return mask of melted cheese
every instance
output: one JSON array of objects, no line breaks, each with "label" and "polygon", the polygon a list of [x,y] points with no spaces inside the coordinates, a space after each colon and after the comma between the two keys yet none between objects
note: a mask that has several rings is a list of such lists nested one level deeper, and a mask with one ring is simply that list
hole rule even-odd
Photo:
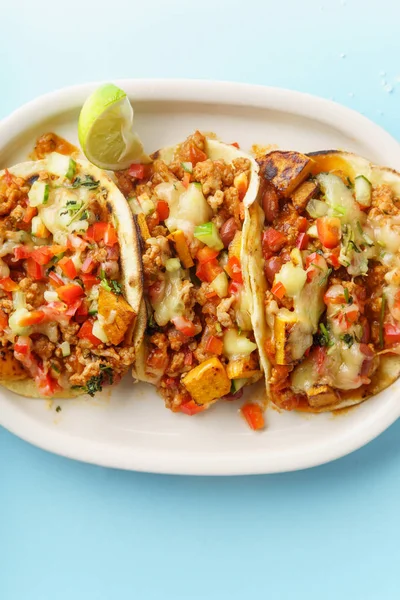
[{"label": "melted cheese", "polygon": [[167,202],[169,207],[169,217],[164,221],[170,232],[180,229],[189,237],[193,236],[194,227],[208,222],[212,217],[213,213],[202,192],[200,184],[189,184],[187,191],[181,182],[169,182],[160,184],[155,187],[155,192],[158,198]]},{"label": "melted cheese", "polygon": [[151,302],[154,310],[154,318],[157,324],[161,326],[164,326],[175,317],[183,315],[185,311],[185,305],[183,299],[183,294],[187,291],[187,287],[182,280],[182,270],[178,270],[165,273],[165,293],[155,302]]},{"label": "melted cheese", "polygon": [[[84,185],[75,189],[60,186],[50,190],[48,202],[38,207],[39,216],[46,227],[52,234],[55,243],[65,244],[66,235],[71,232],[85,230],[88,228],[88,222],[79,218],[84,211],[90,199],[91,193]],[[72,206],[76,206],[80,209],[73,213],[69,212]]]}]

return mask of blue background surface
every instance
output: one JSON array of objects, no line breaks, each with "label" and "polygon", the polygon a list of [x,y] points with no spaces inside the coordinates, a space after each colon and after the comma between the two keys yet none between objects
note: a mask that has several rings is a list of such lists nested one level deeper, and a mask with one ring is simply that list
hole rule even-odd
[{"label": "blue background surface", "polygon": [[[0,428],[0,598],[4,600],[57,600],[182,599],[235,600],[252,598],[291,599],[399,599],[398,584],[400,523],[400,423],[396,424],[378,439],[352,455],[325,466],[291,474],[237,478],[183,478],[119,472],[73,462],[35,449]],[[0,46],[1,68],[0,118],[36,96],[59,87],[84,81],[128,77],[183,77],[233,80],[292,88],[331,98],[358,110],[400,138],[399,102],[400,92],[400,4],[392,0],[300,0],[273,1],[177,0],[145,2],[97,0],[95,9],[85,0],[23,2],[7,0],[2,4]]]}]

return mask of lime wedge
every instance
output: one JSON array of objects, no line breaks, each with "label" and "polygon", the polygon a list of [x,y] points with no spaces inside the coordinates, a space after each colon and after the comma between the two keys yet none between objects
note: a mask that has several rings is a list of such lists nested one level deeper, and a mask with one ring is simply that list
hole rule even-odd
[{"label": "lime wedge", "polygon": [[149,157],[144,153],[142,144],[138,136],[133,131],[133,109],[125,92],[113,84],[105,84],[99,88],[88,97],[81,110],[78,125],[78,136],[83,151],[88,160],[100,168],[113,171],[125,169],[135,162],[149,162]]}]

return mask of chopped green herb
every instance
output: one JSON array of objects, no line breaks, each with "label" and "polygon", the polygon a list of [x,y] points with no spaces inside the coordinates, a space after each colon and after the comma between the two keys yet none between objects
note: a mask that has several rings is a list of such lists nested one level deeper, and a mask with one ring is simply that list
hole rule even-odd
[{"label": "chopped green herb", "polygon": [[317,248],[316,253],[322,256],[324,256],[324,252],[320,249],[318,249]]},{"label": "chopped green herb", "polygon": [[383,333],[384,321],[386,306],[386,298],[383,294],[382,297],[380,314],[379,331],[379,345],[382,350],[384,346],[384,337]]},{"label": "chopped green herb", "polygon": [[94,189],[98,187],[100,183],[100,181],[96,181],[93,177],[89,175],[85,175],[85,178],[76,177],[72,185],[73,188],[77,188],[83,186],[83,187],[87,187],[89,189]]},{"label": "chopped green herb", "polygon": [[353,240],[349,240],[349,243],[348,244],[352,246],[355,251],[355,252],[360,253],[361,253],[361,251],[358,247]]},{"label": "chopped green herb", "polygon": [[350,302],[349,301],[349,292],[347,288],[345,286],[344,291],[344,295],[346,303]]},{"label": "chopped green herb", "polygon": [[354,338],[351,334],[347,333],[345,334],[344,334],[342,338],[344,342],[348,345],[349,349],[353,344],[354,342]]},{"label": "chopped green herb", "polygon": [[56,372],[56,373],[60,373],[60,370],[56,364],[52,363],[51,362],[51,366],[52,370]]},{"label": "chopped green herb", "polygon": [[343,216],[346,214],[346,209],[343,207],[335,206],[333,209],[333,210],[336,215]]},{"label": "chopped green herb", "polygon": [[93,397],[98,391],[102,391],[103,376],[101,375],[97,375],[99,376],[92,376],[87,382],[85,390],[86,390],[86,393]]},{"label": "chopped green herb", "polygon": [[353,186],[353,184],[350,178],[351,177],[347,177],[347,187],[352,188]]},{"label": "chopped green herb", "polygon": [[321,347],[322,346],[331,346],[335,343],[331,340],[329,332],[325,325],[321,322],[319,326],[320,331],[320,335],[319,339]]},{"label": "chopped green herb", "polygon": [[324,269],[320,266],[315,263],[311,263],[312,266],[322,271],[324,271]]},{"label": "chopped green herb", "polygon": [[121,295],[122,293],[122,288],[121,284],[117,281],[115,280],[110,280],[110,283],[112,291],[117,295]]},{"label": "chopped green herb", "polygon": [[61,406],[58,405],[55,410],[56,410],[57,413],[61,412],[62,409]]},{"label": "chopped green herb", "polygon": [[319,285],[320,287],[324,285],[328,280],[328,279],[332,272],[332,268],[329,268],[326,273],[324,277],[323,277],[319,283]]},{"label": "chopped green herb", "polygon": [[104,375],[108,377],[108,382],[110,385],[113,384],[113,371],[111,367],[103,364],[100,364],[100,369]]}]

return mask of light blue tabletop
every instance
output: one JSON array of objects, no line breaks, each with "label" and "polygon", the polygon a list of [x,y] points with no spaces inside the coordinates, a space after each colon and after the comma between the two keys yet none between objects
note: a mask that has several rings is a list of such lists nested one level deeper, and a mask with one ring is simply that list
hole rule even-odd
[{"label": "light blue tabletop", "polygon": [[[396,584],[400,554],[400,423],[365,448],[334,463],[311,470],[283,475],[236,478],[183,478],[119,472],[78,463],[42,452],[0,429],[0,600],[179,600],[239,600],[261,598],[276,600],[399,599],[400,593]],[[399,100],[400,96],[400,4],[392,0],[287,0],[283,2],[268,0],[178,0],[143,2],[124,0],[90,2],[86,0],[18,2],[9,1],[2,4],[0,44],[1,70],[0,118],[24,102],[53,89],[84,81],[130,77],[183,77],[233,80],[292,88],[332,98],[364,113],[400,138]]]}]

